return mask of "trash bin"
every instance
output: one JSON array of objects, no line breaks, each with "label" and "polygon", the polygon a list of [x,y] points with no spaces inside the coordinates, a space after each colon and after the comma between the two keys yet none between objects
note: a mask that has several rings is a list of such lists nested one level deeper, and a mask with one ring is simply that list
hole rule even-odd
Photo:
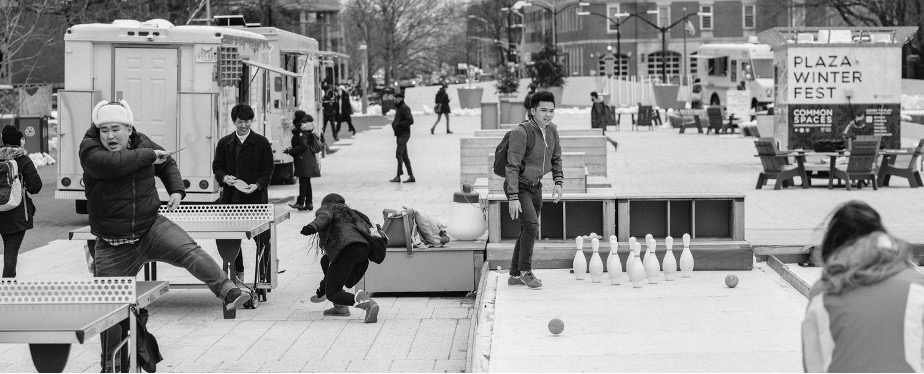
[{"label": "trash bin", "polygon": [[48,116],[27,115],[25,116],[17,116],[15,120],[15,126],[24,134],[25,140],[25,149],[29,154],[38,153],[48,153]]},{"label": "trash bin", "polygon": [[388,113],[388,111],[395,109],[395,102],[394,98],[395,90],[390,87],[383,89],[381,98],[382,114],[384,115]]}]

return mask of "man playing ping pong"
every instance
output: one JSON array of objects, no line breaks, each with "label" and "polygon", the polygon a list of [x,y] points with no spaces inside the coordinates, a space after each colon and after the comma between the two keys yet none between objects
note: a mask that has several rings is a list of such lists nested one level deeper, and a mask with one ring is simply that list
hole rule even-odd
[{"label": "man playing ping pong", "polygon": [[[185,189],[175,160],[159,145],[143,134],[135,130],[131,109],[125,101],[115,102],[103,101],[97,104],[92,113],[92,125],[87,131],[80,145],[79,158],[82,166],[91,232],[97,237],[94,254],[96,277],[135,276],[146,262],[158,261],[185,268],[188,272],[207,285],[216,296],[223,298],[226,309],[240,308],[250,297],[249,293],[243,292],[232,283],[222,269],[184,230],[168,219],[158,214],[160,203],[154,177],[160,178],[170,195],[168,205],[171,210],[178,206],[185,195]],[[102,367],[106,369],[106,353],[119,342],[118,329],[114,327],[101,335],[103,347]],[[128,331],[127,319],[123,323],[122,330]]]}]

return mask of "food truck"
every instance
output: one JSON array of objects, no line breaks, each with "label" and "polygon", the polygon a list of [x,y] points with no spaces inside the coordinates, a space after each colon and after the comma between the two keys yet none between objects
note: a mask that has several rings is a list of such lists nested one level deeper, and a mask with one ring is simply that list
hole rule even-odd
[{"label": "food truck", "polygon": [[[274,157],[283,177],[287,167],[291,178],[291,158],[281,152],[289,144],[292,114],[296,108],[317,114],[317,42],[309,38],[272,30],[257,29],[271,37],[246,29],[209,26],[175,26],[164,20],[137,21],[118,20],[110,24],[83,24],[70,27],[65,33],[65,88],[59,92],[59,145],[56,199],[75,199],[78,213],[87,212],[81,169],[78,157],[79,144],[90,122],[92,108],[98,101],[124,99],[132,106],[136,128],[168,150],[184,150],[174,155],[187,190],[186,202],[213,202],[218,200],[220,191],[212,173],[211,167],[217,140],[235,130],[229,112],[236,103],[249,103],[255,110],[253,130],[266,136],[273,143]],[[169,198],[159,180],[158,187],[162,201]]]},{"label": "food truck", "polygon": [[750,94],[752,108],[764,107],[768,104],[773,102],[773,72],[772,68],[773,54],[767,44],[742,43],[740,44],[704,44],[699,47],[695,56],[700,59],[699,66],[696,77],[699,82],[698,90],[694,89],[695,94],[702,103],[714,106],[728,105],[727,95],[727,91],[744,90]]},{"label": "food truck", "polygon": [[880,135],[882,148],[900,148],[901,47],[913,37],[917,27],[803,27],[799,28],[775,28],[762,32],[759,36],[761,41],[770,45],[774,53],[775,90],[774,137],[781,149],[813,149],[819,142],[846,141],[860,135]]}]

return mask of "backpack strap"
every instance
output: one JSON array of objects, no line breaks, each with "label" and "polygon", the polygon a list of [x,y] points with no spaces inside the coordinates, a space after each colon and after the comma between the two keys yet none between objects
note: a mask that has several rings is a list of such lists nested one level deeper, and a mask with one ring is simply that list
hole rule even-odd
[{"label": "backpack strap", "polygon": [[535,140],[535,134],[528,126],[530,123],[530,121],[524,121],[519,124],[523,127],[527,134],[526,150],[524,154],[524,159],[526,155],[530,154],[534,146]]}]

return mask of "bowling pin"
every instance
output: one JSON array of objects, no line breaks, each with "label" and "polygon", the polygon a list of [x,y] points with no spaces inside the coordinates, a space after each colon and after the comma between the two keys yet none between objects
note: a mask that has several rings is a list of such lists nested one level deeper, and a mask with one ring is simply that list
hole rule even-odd
[{"label": "bowling pin", "polygon": [[684,248],[680,257],[679,264],[683,278],[691,278],[694,267],[694,259],[691,252],[689,247],[690,241],[690,234],[683,234],[683,240]]},{"label": "bowling pin", "polygon": [[644,285],[645,277],[646,276],[644,267],[642,264],[642,260],[640,257],[640,244],[635,242],[635,249],[629,257],[633,257],[631,268],[627,269],[629,274],[629,278],[634,288],[640,288]]},{"label": "bowling pin", "polygon": [[649,283],[653,284],[657,284],[660,280],[660,265],[657,259],[656,255],[656,251],[654,248],[654,240],[652,239],[647,242],[649,243],[648,250],[646,254],[646,258],[643,260],[643,264]]},{"label": "bowling pin", "polygon": [[595,236],[591,241],[593,253],[588,267],[591,277],[593,283],[599,283],[602,281],[603,273],[603,263],[601,258],[599,254],[599,241]]},{"label": "bowling pin", "polygon": [[636,242],[634,237],[630,237],[628,249],[630,250],[630,253],[627,259],[626,265],[625,269],[627,273],[627,276],[630,271],[632,264],[635,260],[635,251],[637,242]]},{"label": "bowling pin", "polygon": [[622,265],[618,255],[618,242],[616,236],[610,236],[610,250],[607,261],[606,268],[608,276],[612,285],[619,285],[622,274]]},{"label": "bowling pin", "polygon": [[587,270],[587,262],[585,257],[583,253],[583,244],[584,238],[579,236],[580,237],[576,237],[576,245],[577,249],[574,257],[573,264],[573,271],[575,276],[577,280],[581,280],[585,279],[586,274]]},{"label": "bowling pin", "polygon": [[662,267],[664,275],[666,281],[673,281],[675,278],[677,270],[677,261],[672,252],[673,240],[672,236],[667,236],[665,240],[666,247],[666,251],[662,263]]}]

